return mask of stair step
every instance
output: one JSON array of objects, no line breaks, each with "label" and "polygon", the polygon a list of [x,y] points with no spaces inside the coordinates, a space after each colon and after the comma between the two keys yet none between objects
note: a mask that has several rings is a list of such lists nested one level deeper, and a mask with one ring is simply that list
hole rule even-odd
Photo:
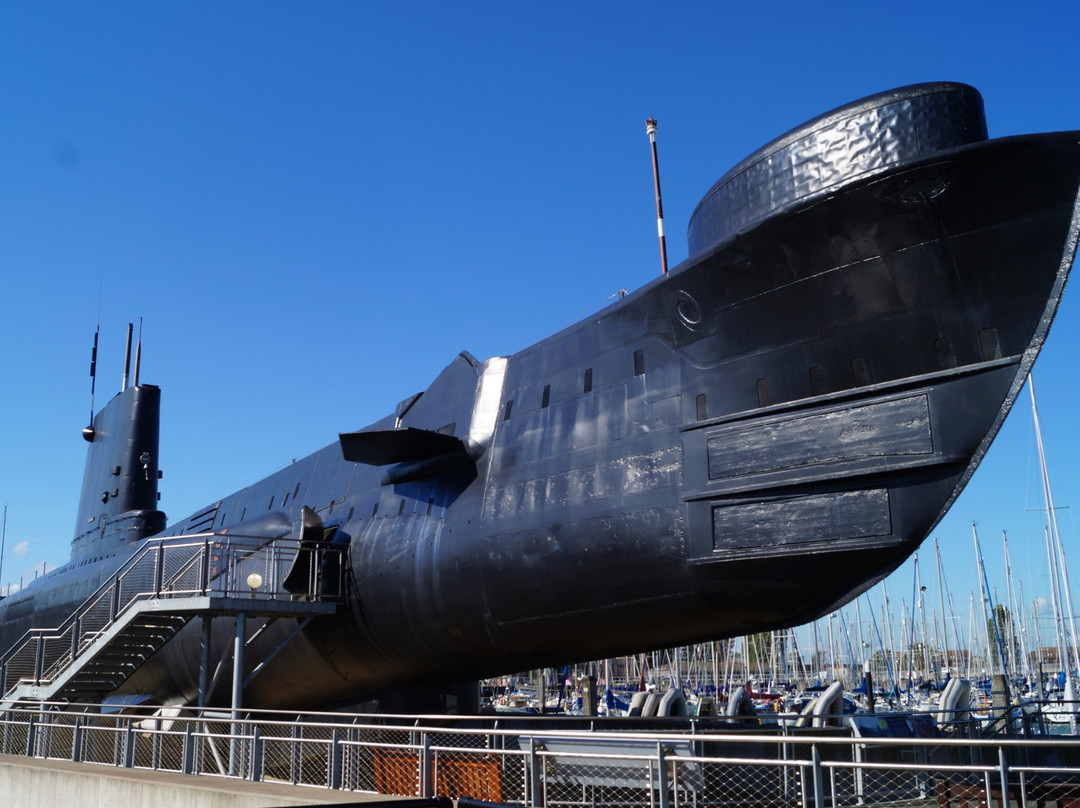
[{"label": "stair step", "polygon": [[[170,613],[167,598],[154,602],[144,601],[146,609],[161,608],[157,610],[127,612],[111,622],[84,633],[74,660],[70,659],[70,640],[46,645],[45,666],[50,671],[41,681],[41,687],[48,687],[52,698],[74,699],[87,697],[96,698],[113,691],[127,680],[197,615],[192,613]],[[99,611],[86,615],[87,623],[96,624],[103,614]],[[15,688],[12,693],[27,688]],[[18,698],[29,697],[25,693]]]}]

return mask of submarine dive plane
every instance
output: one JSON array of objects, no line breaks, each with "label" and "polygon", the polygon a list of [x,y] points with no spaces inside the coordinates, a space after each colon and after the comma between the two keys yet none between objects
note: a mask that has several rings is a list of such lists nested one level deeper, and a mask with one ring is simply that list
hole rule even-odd
[{"label": "submarine dive plane", "polygon": [[[244,704],[267,708],[357,703],[373,694],[432,693],[425,707],[470,709],[481,677],[798,625],[831,611],[886,576],[918,547],[968,482],[1015,399],[1047,335],[1077,248],[1080,131],[988,139],[981,94],[961,83],[911,85],[856,101],[796,128],[744,159],[708,190],[688,222],[689,259],[603,310],[515,354],[481,361],[462,351],[423,392],[402,400],[387,417],[171,524],[157,507],[159,388],[135,380],[103,408],[85,434],[90,443],[70,562],[0,602],[0,647],[14,647],[31,627],[57,626],[143,545],[182,536],[257,535],[266,543],[314,535],[341,549],[344,589],[335,613],[303,620],[279,615],[248,640]],[[196,617],[110,695],[138,694],[159,704],[194,704],[200,685],[201,620]],[[232,640],[231,623],[219,619],[208,632],[215,660]],[[228,702],[228,686],[214,682],[206,699]]]}]

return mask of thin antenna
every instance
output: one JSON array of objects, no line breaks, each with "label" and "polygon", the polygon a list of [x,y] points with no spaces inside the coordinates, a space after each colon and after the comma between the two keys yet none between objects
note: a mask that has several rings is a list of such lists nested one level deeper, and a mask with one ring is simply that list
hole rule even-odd
[{"label": "thin antenna", "polygon": [[91,387],[90,412],[90,418],[89,422],[91,427],[93,426],[94,416],[94,402],[96,386],[96,367],[99,337],[100,327],[99,323],[95,330],[92,352],[90,367]]},{"label": "thin antenna", "polygon": [[91,385],[90,414],[88,427],[83,432],[84,436],[88,441],[93,439],[94,408],[96,387],[96,367],[100,328],[103,291],[103,267],[99,267],[99,293],[97,315],[90,367]]},{"label": "thin antenna", "polygon": [[133,380],[133,386],[138,387],[139,383],[141,362],[141,338],[143,323],[143,318],[140,316],[138,336],[136,347],[135,360],[135,364]]},{"label": "thin antenna", "polygon": [[6,523],[8,506],[5,503],[3,514],[3,518],[2,529],[0,529],[0,582],[2,579],[3,560],[6,547]]},{"label": "thin antenna", "polygon": [[657,222],[661,260],[662,274],[667,275],[668,269],[662,207],[656,140],[657,122],[654,118],[649,117],[646,122],[647,131],[651,146],[655,193],[657,212]]},{"label": "thin antenna", "polygon": [[131,347],[133,331],[133,324],[129,323],[127,329],[127,335],[125,353],[124,371],[122,380],[121,393],[127,389],[130,369],[131,353]]}]

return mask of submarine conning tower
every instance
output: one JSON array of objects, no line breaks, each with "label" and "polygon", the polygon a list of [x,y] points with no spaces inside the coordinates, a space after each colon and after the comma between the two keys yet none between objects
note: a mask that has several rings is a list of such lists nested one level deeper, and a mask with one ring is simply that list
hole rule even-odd
[{"label": "submarine conning tower", "polygon": [[139,352],[137,352],[133,385],[127,384],[130,355],[130,325],[123,387],[82,432],[89,445],[81,495],[72,544],[72,560],[107,552],[163,531],[166,521],[166,515],[158,509],[160,394],[158,386],[139,384]]},{"label": "submarine conning tower", "polygon": [[689,220],[687,235],[690,257],[713,249],[769,217],[781,214],[789,207],[828,195],[847,184],[947,150],[988,139],[982,95],[973,87],[952,81],[911,85],[867,97],[832,110],[793,129],[752,153],[723,175],[702,198]]}]

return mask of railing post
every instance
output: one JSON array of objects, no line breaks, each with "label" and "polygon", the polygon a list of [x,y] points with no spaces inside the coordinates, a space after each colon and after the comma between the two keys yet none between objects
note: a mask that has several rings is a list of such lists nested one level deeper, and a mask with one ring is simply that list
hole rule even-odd
[{"label": "railing post", "polygon": [[298,742],[301,736],[300,724],[293,724],[291,735],[293,742],[289,745],[290,755],[290,780],[293,785],[298,784],[300,779],[300,754],[299,756],[300,745]]},{"label": "railing post", "polygon": [[110,601],[110,608],[109,621],[112,622],[118,615],[120,607],[120,578],[118,575],[113,582],[113,589]]},{"label": "railing post", "polygon": [[[865,804],[865,794],[864,771],[860,766],[854,767],[853,776],[855,787],[856,804],[861,805]],[[853,758],[856,764],[861,764],[863,761],[863,756],[865,745],[861,744],[853,744],[854,750]]]},{"label": "railing post", "polygon": [[36,638],[37,642],[37,646],[35,654],[35,667],[34,680],[35,686],[39,686],[41,682],[41,678],[43,674],[44,660],[44,652],[45,646],[43,634],[38,634]]},{"label": "railing post", "polygon": [[211,552],[209,539],[205,539],[203,545],[202,562],[200,565],[200,594],[207,594],[209,589]]},{"label": "railing post", "polygon": [[162,592],[164,577],[164,554],[165,550],[164,543],[158,542],[156,550],[156,557],[155,566],[156,564],[154,590],[155,597],[160,597]]},{"label": "railing post", "polygon": [[83,752],[84,728],[82,717],[76,719],[74,727],[71,762],[79,763],[83,761]]},{"label": "railing post", "polygon": [[77,657],[79,652],[81,625],[81,617],[76,616],[73,623],[72,631],[71,654],[71,658],[73,662]]},{"label": "railing post", "polygon": [[124,744],[123,767],[129,769],[134,767],[135,743],[135,735],[133,727],[133,723],[130,718],[126,724]]},{"label": "railing post", "polygon": [[539,757],[537,754],[537,746],[535,738],[529,736],[528,743],[528,766],[530,785],[529,804],[530,808],[540,808],[543,804],[543,791],[540,779],[541,768],[539,762]]},{"label": "railing post", "polygon": [[332,733],[329,767],[329,788],[335,790],[340,789],[341,783],[341,751],[340,736],[338,730],[335,728]]},{"label": "railing post", "polygon": [[657,741],[657,786],[659,793],[659,802],[660,808],[669,808],[670,802],[665,751],[662,741]]},{"label": "railing post", "polygon": [[1008,808],[1009,802],[1008,779],[1008,766],[1005,755],[1005,750],[1003,745],[999,745],[998,750],[998,757],[1001,788],[1001,804],[1002,808]]},{"label": "railing post", "polygon": [[192,724],[188,723],[185,728],[182,759],[182,773],[189,775],[193,773],[194,763],[194,736]]},{"label": "railing post", "polygon": [[263,742],[261,733],[256,725],[253,731],[251,762],[251,774],[250,778],[252,782],[257,782],[261,780],[261,775],[263,752]]},{"label": "railing post", "polygon": [[26,754],[27,757],[34,757],[34,753],[36,745],[37,723],[37,719],[35,715],[31,715],[28,722]]},{"label": "railing post", "polygon": [[419,782],[419,789],[420,793],[416,795],[424,799],[433,797],[433,772],[431,742],[430,734],[426,732],[421,732],[421,744]]},{"label": "railing post", "polygon": [[814,792],[814,804],[816,808],[824,808],[824,781],[823,776],[822,763],[819,749],[817,744],[813,744],[811,748],[812,752],[812,781]]}]

